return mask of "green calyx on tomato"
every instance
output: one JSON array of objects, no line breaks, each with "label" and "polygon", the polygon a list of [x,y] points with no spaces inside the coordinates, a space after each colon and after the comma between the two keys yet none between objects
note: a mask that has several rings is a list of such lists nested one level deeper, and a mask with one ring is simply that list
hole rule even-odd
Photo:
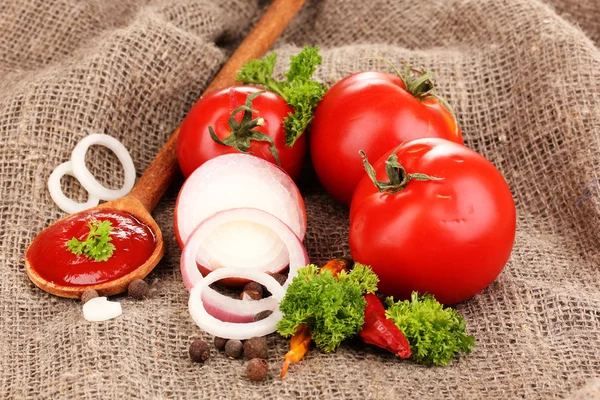
[{"label": "green calyx on tomato", "polygon": [[[418,100],[422,102],[430,98],[434,99],[444,106],[451,115],[454,121],[455,129],[456,133],[458,129],[458,124],[455,112],[446,99],[438,95],[434,84],[432,80],[434,76],[433,71],[426,71],[422,66],[420,69],[412,68],[406,64],[404,67],[404,74],[400,74],[394,67],[395,71],[406,86],[406,90],[414,96]],[[413,77],[413,73],[418,74]]]},{"label": "green calyx on tomato", "polygon": [[[252,109],[252,101],[257,97],[266,92],[260,91],[255,93],[248,95],[245,104],[238,107],[233,110],[228,121],[229,128],[231,129],[231,134],[222,140],[216,135],[212,125],[208,127],[209,133],[212,139],[219,144],[232,147],[240,152],[245,153],[249,152],[251,145],[251,140],[267,142],[270,144],[269,149],[279,166],[281,166],[280,159],[276,148],[273,139],[264,133],[254,129],[265,124],[263,117],[252,118],[252,114],[258,112]],[[240,122],[235,119],[235,115],[243,111],[244,113]]]},{"label": "green calyx on tomato", "polygon": [[277,80],[272,77],[277,58],[277,53],[273,52],[264,58],[252,60],[244,65],[238,73],[236,80],[246,84],[259,85],[281,96],[294,111],[284,118],[284,126],[286,137],[286,146],[293,146],[306,129],[313,119],[314,110],[327,90],[326,85],[311,79],[318,65],[322,64],[322,58],[318,52],[318,46],[310,47],[305,46],[300,53],[290,58],[290,70],[285,74],[286,80]]},{"label": "green calyx on tomato", "polygon": [[372,165],[370,164],[364,151],[360,150],[359,153],[363,160],[363,163],[368,176],[380,192],[385,192],[389,194],[393,194],[403,190],[411,180],[424,181],[432,180],[433,181],[439,181],[445,179],[420,173],[407,173],[405,169],[398,161],[397,156],[393,151],[385,162],[385,171],[390,181],[379,181],[376,176],[376,172]]},{"label": "green calyx on tomato", "polygon": [[[404,73],[401,73],[391,62],[384,58],[377,57],[376,59],[385,62],[403,82],[407,92],[411,94],[416,99],[421,102],[431,99],[440,103],[450,114],[454,122],[455,128],[455,134],[458,134],[458,123],[455,112],[446,99],[438,95],[433,80],[434,76],[434,72],[425,70],[424,67],[418,68],[414,68],[405,63],[404,66]],[[416,77],[412,75],[416,73]]]}]

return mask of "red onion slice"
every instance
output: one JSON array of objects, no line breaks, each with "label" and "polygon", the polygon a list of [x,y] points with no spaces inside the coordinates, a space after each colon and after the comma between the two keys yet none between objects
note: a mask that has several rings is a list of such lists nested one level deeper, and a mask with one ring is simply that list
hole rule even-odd
[{"label": "red onion slice", "polygon": [[[255,156],[236,153],[217,157],[207,162],[193,172],[188,178],[180,191],[175,209],[175,232],[181,248],[192,232],[203,220],[220,211],[233,208],[257,208],[269,212],[287,224],[296,235],[302,239],[306,231],[306,214],[304,202],[293,180],[282,170],[273,164]],[[242,262],[250,268],[257,268],[276,272],[286,267],[289,256],[282,241],[268,229],[247,221],[240,221],[222,225],[214,230],[204,241],[199,249],[198,263],[208,272],[218,267],[238,267]],[[230,243],[237,242],[238,247],[247,246],[243,251],[231,251]],[[200,257],[211,262],[207,264],[200,264]]]},{"label": "red onion slice", "polygon": [[[261,272],[232,268],[218,269],[210,273],[196,285],[192,289],[190,293],[189,306],[190,314],[197,325],[209,334],[227,339],[237,339],[242,340],[269,334],[275,331],[277,323],[283,316],[277,306],[278,302],[284,297],[285,291],[273,277]],[[231,315],[232,312],[219,309],[215,310],[214,303],[212,307],[213,314],[208,312],[210,306],[207,292],[214,291],[209,285],[224,278],[243,278],[250,279],[266,286],[271,293],[275,304],[272,314],[263,320],[245,323],[235,322],[226,322],[221,319],[221,315]],[[236,303],[245,303],[252,304],[265,303],[266,299],[255,301],[247,301],[230,298]]]},{"label": "red onion slice", "polygon": [[[189,304],[190,312],[197,325],[208,332],[221,337],[239,339],[268,334],[275,331],[277,322],[282,317],[277,308],[278,302],[282,299],[289,284],[297,274],[298,269],[305,266],[310,262],[302,242],[290,228],[274,216],[262,210],[241,208],[223,211],[214,215],[203,222],[193,231],[184,248],[181,259],[181,273],[187,289],[191,290]],[[220,268],[211,272],[204,278],[198,269],[196,262],[196,255],[202,243],[214,228],[232,221],[250,221],[266,227],[273,231],[285,245],[289,258],[289,277],[282,286],[264,271],[246,268]],[[243,278],[253,280],[266,286],[273,296],[259,300],[242,300],[229,297],[215,291],[208,285],[224,278]],[[273,314],[265,320],[251,323],[255,315],[264,310],[274,310]],[[203,264],[207,260],[200,260]]]},{"label": "red onion slice", "polygon": [[[289,257],[289,272],[288,279],[284,285],[285,289],[297,273],[297,269],[306,266],[309,261],[308,256],[302,242],[294,232],[284,223],[274,216],[262,210],[250,208],[238,208],[219,212],[205,220],[193,231],[186,244],[182,253],[180,266],[185,286],[189,290],[200,282],[203,278],[197,266],[197,260],[202,265],[211,265],[211,260],[203,258],[203,254],[198,252],[202,244],[214,229],[224,224],[236,221],[249,221],[267,228],[277,235],[284,244]],[[267,269],[261,269],[257,272],[274,272]],[[242,265],[235,268],[253,270]]]}]

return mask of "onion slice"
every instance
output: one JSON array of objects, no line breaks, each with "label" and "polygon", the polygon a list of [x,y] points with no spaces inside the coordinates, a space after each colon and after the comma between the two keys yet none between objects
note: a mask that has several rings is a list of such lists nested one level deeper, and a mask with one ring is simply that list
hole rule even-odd
[{"label": "onion slice", "polygon": [[79,203],[65,196],[64,192],[62,190],[60,180],[65,175],[75,176],[73,172],[72,163],[68,161],[57,166],[50,175],[48,182],[48,188],[52,199],[57,204],[59,208],[68,213],[74,213],[85,210],[89,208],[97,206],[99,203],[99,198],[93,195],[88,192],[88,200],[84,203]]},{"label": "onion slice", "polygon": [[[228,223],[239,221],[251,222],[268,229],[279,238],[284,245],[289,258],[289,271],[288,278],[282,287],[286,288],[297,273],[298,269],[307,265],[309,261],[308,256],[300,238],[283,222],[271,214],[260,209],[246,208],[237,208],[219,212],[202,222],[192,233],[187,242],[182,253],[180,266],[185,286],[189,291],[203,280],[202,276],[196,263],[198,260],[201,265],[209,265],[211,260],[204,258],[203,253],[199,253],[200,248],[208,236],[218,227]],[[251,270],[260,274],[273,271],[267,269]],[[262,310],[254,306],[250,306],[255,315]],[[249,270],[252,268],[242,268],[246,265],[233,266],[237,269]],[[230,304],[232,308],[239,305],[238,301]],[[251,304],[260,303],[260,300],[249,302]]]},{"label": "onion slice", "polygon": [[[290,228],[274,216],[262,210],[241,208],[219,212],[202,223],[193,231],[184,248],[181,258],[181,270],[184,283],[190,292],[189,309],[193,319],[200,328],[214,335],[226,338],[245,339],[255,336],[261,336],[275,331],[277,322],[282,318],[278,308],[278,303],[282,299],[289,284],[297,275],[298,269],[307,265],[309,261],[308,256],[302,242]],[[287,280],[281,285],[264,271],[251,270],[246,268],[221,268],[211,272],[203,279],[196,263],[196,255],[202,243],[214,228],[222,224],[240,220],[244,220],[263,225],[273,231],[285,245],[289,258],[289,272]],[[272,293],[271,297],[258,300],[242,300],[229,297],[215,291],[208,285],[224,278],[243,278],[252,280],[262,284]],[[257,313],[265,310],[273,310],[273,314],[264,320],[251,322]]]},{"label": "onion slice", "polygon": [[[257,208],[274,215],[290,227],[301,240],[306,233],[306,214],[304,202],[293,180],[282,170],[270,162],[251,155],[235,153],[217,157],[205,163],[191,174],[185,182],[179,194],[175,209],[175,231],[180,247],[186,243],[192,232],[200,223],[215,213],[232,208]],[[241,219],[222,224],[211,232],[204,240],[199,250],[198,262],[209,272],[219,267],[235,267],[243,264],[246,268],[277,272],[286,267],[289,256],[284,243],[269,229],[247,220]],[[231,251],[233,242],[240,251]],[[211,262],[202,264],[200,259]]]},{"label": "onion slice", "polygon": [[[71,155],[71,161],[74,174],[84,188],[92,195],[104,200],[115,200],[125,196],[134,186],[136,175],[135,167],[132,159],[129,153],[123,144],[116,139],[105,134],[96,133],[83,138],[75,147]],[[98,182],[86,166],[85,161],[85,155],[91,145],[101,145],[106,147],[113,151],[121,163],[124,169],[124,184],[120,189],[116,190],[106,188]]]},{"label": "onion slice", "polygon": [[[209,334],[227,339],[237,339],[242,340],[269,334],[275,331],[277,323],[283,316],[277,306],[278,302],[283,298],[285,291],[273,277],[259,272],[233,268],[215,270],[209,274],[190,291],[189,310],[193,319],[198,326]],[[275,300],[275,306],[271,315],[260,321],[246,323],[234,322],[226,322],[218,318],[220,314],[215,314],[213,307],[213,313],[208,313],[209,301],[204,292],[213,290],[208,285],[224,278],[244,278],[253,280],[266,286]],[[235,303],[259,303],[266,299],[255,301],[247,301],[231,298]]]}]

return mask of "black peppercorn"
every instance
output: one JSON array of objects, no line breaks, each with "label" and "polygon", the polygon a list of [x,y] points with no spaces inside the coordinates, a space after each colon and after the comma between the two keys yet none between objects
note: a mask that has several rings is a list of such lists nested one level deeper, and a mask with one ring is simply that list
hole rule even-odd
[{"label": "black peppercorn", "polygon": [[207,342],[201,339],[199,339],[192,342],[189,349],[189,354],[192,361],[197,362],[203,362],[210,357],[210,348]]},{"label": "black peppercorn", "polygon": [[260,381],[264,380],[267,375],[268,371],[268,365],[266,360],[257,358],[252,358],[248,363],[246,369],[246,374],[249,379],[253,381]]},{"label": "black peppercorn", "polygon": [[144,281],[140,279],[135,279],[129,284],[128,289],[128,293],[130,297],[140,300],[148,296],[149,292],[149,285]]},{"label": "black peppercorn", "polygon": [[266,359],[268,352],[267,341],[265,337],[253,337],[245,342],[243,348],[243,354],[245,358],[250,359],[257,358],[261,358]]},{"label": "black peppercorn", "polygon": [[243,345],[241,341],[236,339],[232,339],[227,341],[225,345],[225,352],[228,357],[236,359],[241,357],[243,350]]},{"label": "black peppercorn", "polygon": [[93,289],[88,289],[83,292],[81,296],[81,302],[84,304],[88,301],[94,298],[99,297],[99,295],[97,291]]}]

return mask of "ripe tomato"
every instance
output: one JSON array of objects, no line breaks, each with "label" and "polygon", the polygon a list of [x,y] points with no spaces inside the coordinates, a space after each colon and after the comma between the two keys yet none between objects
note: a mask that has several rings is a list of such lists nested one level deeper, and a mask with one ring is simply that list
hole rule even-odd
[{"label": "ripe tomato", "polygon": [[411,86],[415,81],[408,81],[409,91],[401,77],[381,72],[359,72],[343,79],[331,87],[317,107],[310,134],[310,148],[314,167],[320,181],[328,192],[336,199],[349,206],[354,190],[365,173],[358,152],[362,149],[375,161],[393,146],[418,138],[429,137],[439,137],[463,144],[462,134],[451,113],[432,93],[433,87],[430,81],[426,80],[415,87]]},{"label": "ripe tomato", "polygon": [[[387,156],[396,154],[398,161],[408,174],[419,173],[442,179],[422,181],[412,179],[397,193],[380,192],[367,174],[358,185],[351,203],[349,238],[351,253],[355,261],[371,266],[380,279],[379,288],[382,293],[401,299],[408,299],[412,291],[433,294],[440,303],[452,304],[468,299],[487,287],[499,274],[508,260],[514,243],[516,224],[515,206],[509,187],[500,173],[487,159],[469,148],[443,139],[427,138],[409,142],[383,156],[373,166],[378,181],[389,181],[386,171]],[[391,169],[402,176],[406,176],[398,166]]]},{"label": "ripe tomato", "polygon": [[[186,178],[197,168],[205,162],[220,155],[242,151],[246,151],[266,160],[278,164],[271,150],[271,145],[264,136],[268,136],[272,141],[281,163],[281,167],[295,180],[299,175],[306,150],[306,140],[303,134],[292,147],[286,146],[283,120],[293,110],[282,97],[272,92],[265,91],[252,100],[251,107],[255,112],[248,112],[247,119],[255,122],[245,125],[258,132],[261,140],[255,140],[248,137],[256,134],[242,127],[233,132],[229,122],[232,112],[241,106],[246,105],[248,97],[263,90],[248,86],[234,86],[211,93],[201,98],[188,113],[181,126],[177,144],[177,155],[181,171]],[[221,145],[210,136],[209,127],[213,128],[218,139],[223,142],[232,141],[232,145]],[[237,123],[243,122],[244,110],[239,110],[234,117]],[[255,123],[260,116],[265,121],[257,127]]]}]

